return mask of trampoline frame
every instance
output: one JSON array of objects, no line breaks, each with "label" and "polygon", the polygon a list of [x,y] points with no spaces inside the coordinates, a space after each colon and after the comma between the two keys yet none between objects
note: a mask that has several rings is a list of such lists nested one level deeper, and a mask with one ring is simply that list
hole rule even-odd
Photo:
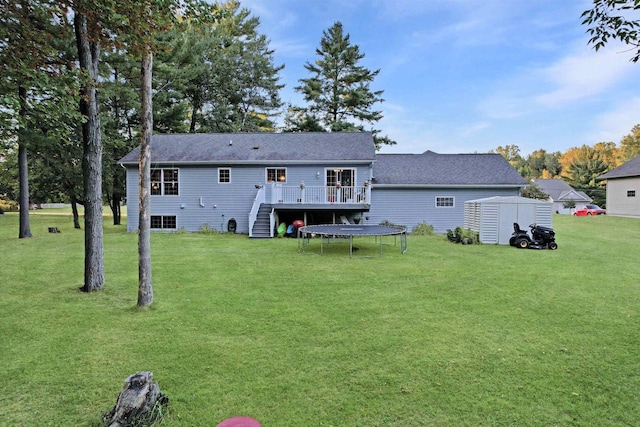
[{"label": "trampoline frame", "polygon": [[321,249],[320,254],[324,254],[324,239],[339,238],[344,238],[348,237],[350,246],[349,250],[349,254],[352,259],[353,255],[353,237],[359,237],[374,236],[377,242],[380,237],[379,250],[380,256],[382,256],[382,236],[400,236],[400,247],[402,255],[407,252],[406,228],[398,226],[366,225],[344,224],[323,224],[319,225],[311,225],[298,228],[298,248],[304,252],[304,247],[309,245],[309,238],[313,235],[320,235]]}]

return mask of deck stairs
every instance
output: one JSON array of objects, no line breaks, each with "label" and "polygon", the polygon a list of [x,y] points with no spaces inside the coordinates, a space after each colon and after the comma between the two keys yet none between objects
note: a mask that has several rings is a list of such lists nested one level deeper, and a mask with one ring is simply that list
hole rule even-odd
[{"label": "deck stairs", "polygon": [[261,204],[259,208],[255,223],[254,223],[252,231],[252,238],[268,238],[272,237],[270,230],[270,214],[273,207],[269,204]]}]

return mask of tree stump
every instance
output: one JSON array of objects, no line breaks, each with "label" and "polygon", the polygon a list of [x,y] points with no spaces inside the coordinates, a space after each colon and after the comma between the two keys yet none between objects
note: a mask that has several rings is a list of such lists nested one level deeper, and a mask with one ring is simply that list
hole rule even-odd
[{"label": "tree stump", "polygon": [[162,407],[168,404],[168,397],[160,392],[158,384],[154,381],[152,372],[138,372],[126,378],[124,386],[122,390],[119,394],[115,405],[112,410],[106,413],[103,418],[106,427],[122,427],[134,425],[144,421],[149,426],[162,417]]}]

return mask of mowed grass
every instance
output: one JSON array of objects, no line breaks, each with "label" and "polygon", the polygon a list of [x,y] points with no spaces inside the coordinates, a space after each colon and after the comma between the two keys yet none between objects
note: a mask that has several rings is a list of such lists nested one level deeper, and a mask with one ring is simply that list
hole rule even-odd
[{"label": "mowed grass", "polygon": [[[357,239],[354,259],[348,257],[348,242],[330,243],[322,256],[301,252],[295,239],[250,239],[246,236],[178,233],[152,235],[154,303],[150,310],[137,310],[137,235],[105,221],[105,289],[89,295],[78,291],[83,279],[83,230],[73,230],[71,215],[31,215],[32,239],[18,239],[18,214],[0,215],[0,426],[99,426],[101,414],[112,407],[125,377],[137,371],[150,370],[170,400],[165,426],[214,426],[228,417],[244,415],[256,418],[265,426],[637,426],[640,417],[640,219],[554,216],[559,250],[521,250],[506,246],[449,244],[443,236],[408,236],[408,252],[403,255],[390,237],[385,239],[381,257],[374,239]],[[305,251],[319,253],[319,242],[316,238]],[[61,228],[61,234],[46,233],[52,225]]]}]

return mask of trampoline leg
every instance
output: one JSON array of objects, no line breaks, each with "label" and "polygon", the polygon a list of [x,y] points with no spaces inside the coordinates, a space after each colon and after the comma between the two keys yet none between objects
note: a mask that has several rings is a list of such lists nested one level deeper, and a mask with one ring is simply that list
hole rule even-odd
[{"label": "trampoline leg", "polygon": [[350,235],[350,258],[352,258],[353,245],[352,243],[353,237],[354,236]]}]

